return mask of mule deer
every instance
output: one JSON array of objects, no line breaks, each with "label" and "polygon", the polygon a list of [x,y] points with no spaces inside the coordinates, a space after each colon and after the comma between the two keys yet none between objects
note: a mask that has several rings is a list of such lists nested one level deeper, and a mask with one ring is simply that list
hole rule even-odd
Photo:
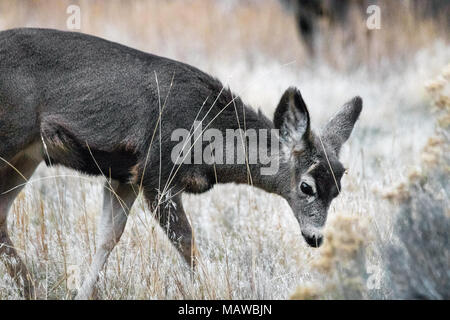
[{"label": "mule deer", "polygon": [[[99,273],[122,234],[131,208],[140,189],[164,231],[185,260],[193,266],[195,262],[191,227],[183,208],[181,197],[182,192],[202,193],[210,189],[217,183],[249,183],[286,199],[299,223],[304,238],[310,246],[317,247],[323,242],[320,229],[324,225],[331,200],[340,193],[340,181],[344,169],[338,158],[342,144],[347,140],[362,109],[362,101],[358,96],[346,104],[327,124],[319,136],[311,130],[309,113],[298,89],[290,88],[284,93],[276,109],[273,121],[248,106],[217,80],[190,65],[149,54],[89,35],[45,29],[14,29],[0,33],[0,238],[0,252],[10,274],[23,289],[25,298],[34,298],[34,287],[27,269],[14,248],[7,231],[7,213],[20,188],[14,188],[28,179],[43,159],[48,165],[62,165],[90,175],[102,175],[106,177],[103,211],[100,220],[98,247],[92,264],[77,297],[83,299],[91,298]],[[279,130],[279,139],[268,143],[276,143],[280,151],[271,153],[270,157],[279,162],[278,171],[273,175],[261,174],[261,164],[174,164],[170,154],[178,142],[171,140],[171,132],[182,127],[192,133],[192,124],[198,119],[220,132],[230,129]],[[249,153],[259,147],[245,143]]]},{"label": "mule deer", "polygon": [[[350,21],[351,10],[363,15],[366,13],[366,9],[372,4],[377,4],[379,0],[282,0],[282,2],[288,10],[292,11],[295,17],[298,32],[305,44],[309,54],[314,55],[318,48],[317,38],[320,31],[320,20],[326,21],[332,27],[337,27],[342,29],[346,28],[351,32],[346,42],[352,42],[354,30],[347,26]],[[367,28],[366,37],[371,36]]]},{"label": "mule deer", "polygon": [[[395,12],[393,16],[397,18],[398,10],[407,10],[417,17],[417,19],[426,19],[441,20],[444,26],[449,26],[450,7],[447,0],[429,0],[425,1],[421,0],[394,1],[370,0],[280,0],[287,10],[291,11],[295,16],[298,31],[306,46],[308,51],[312,56],[316,51],[317,44],[317,39],[320,32],[320,21],[325,20],[332,28],[336,27],[345,30],[349,33],[345,38],[346,43],[351,44],[355,39],[356,33],[362,31],[350,23],[356,20],[365,24],[368,14],[367,10],[372,4],[383,8],[383,15]],[[372,35],[371,30],[367,29],[363,30],[364,34],[369,42]],[[328,41],[337,41],[334,39],[328,39]]]}]

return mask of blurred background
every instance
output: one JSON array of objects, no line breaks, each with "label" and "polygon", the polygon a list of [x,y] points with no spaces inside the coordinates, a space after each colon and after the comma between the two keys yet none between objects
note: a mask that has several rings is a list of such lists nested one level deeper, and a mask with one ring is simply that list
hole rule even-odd
[{"label": "blurred background", "polygon": [[[98,297],[105,299],[229,299],[422,298],[437,299],[450,297],[449,217],[449,156],[450,3],[445,0],[240,0],[172,0],[48,1],[2,0],[0,4],[0,31],[17,27],[40,27],[88,33],[148,52],[189,63],[215,76],[255,108],[259,108],[271,118],[279,98],[288,86],[298,86],[310,110],[314,127],[319,128],[344,103],[357,94],[365,100],[362,115],[341,157],[349,172],[343,179],[343,192],[330,207],[325,244],[318,250],[307,247],[301,237],[298,225],[286,203],[278,197],[244,186],[220,186],[202,196],[185,196],[185,207],[192,223],[200,253],[199,271],[192,282],[183,267],[183,263],[154,222],[142,200],[135,206],[121,242],[113,253],[99,283]],[[86,272],[95,248],[96,219],[101,207],[102,179],[82,176],[66,169],[41,167],[16,201],[9,219],[13,239],[42,290],[41,298],[69,299]],[[20,299],[19,293],[0,265],[0,299]],[[73,23],[79,17],[79,30]]]}]

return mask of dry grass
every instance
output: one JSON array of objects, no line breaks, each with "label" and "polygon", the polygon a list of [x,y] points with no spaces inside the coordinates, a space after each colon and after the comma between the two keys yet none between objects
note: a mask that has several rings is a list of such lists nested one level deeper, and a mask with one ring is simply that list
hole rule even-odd
[{"label": "dry grass", "polygon": [[[184,196],[186,210],[191,219],[200,253],[199,269],[193,281],[180,258],[156,224],[142,201],[136,203],[120,243],[113,252],[99,282],[99,297],[103,299],[207,299],[364,298],[391,298],[391,285],[383,280],[379,289],[369,289],[367,284],[372,274],[366,266],[375,266],[376,276],[383,279],[388,271],[383,259],[386,246],[398,243],[395,230],[396,220],[404,198],[393,204],[382,196],[401,181],[405,181],[404,190],[409,193],[408,174],[412,168],[434,165],[448,170],[448,160],[439,156],[445,149],[435,131],[437,117],[440,128],[448,128],[448,114],[430,112],[430,102],[435,101],[436,108],[448,105],[448,92],[444,91],[449,72],[440,70],[450,61],[448,35],[439,23],[416,20],[408,11],[397,9],[395,16],[382,14],[383,27],[368,39],[359,20],[352,27],[357,36],[348,47],[339,41],[326,42],[318,60],[310,62],[298,37],[293,17],[283,11],[277,1],[249,1],[239,4],[233,1],[78,1],[82,11],[82,32],[94,34],[154,53],[191,63],[217,76],[232,87],[247,102],[270,115],[283,91],[290,85],[298,85],[310,107],[314,125],[321,125],[343,103],[356,94],[364,98],[364,111],[353,135],[343,150],[342,159],[349,172],[343,179],[343,193],[333,202],[324,246],[318,250],[307,247],[301,237],[297,222],[285,201],[275,196],[244,186],[224,185],[200,196]],[[41,166],[15,202],[8,220],[13,240],[44,292],[40,298],[69,299],[74,294],[69,288],[70,273],[74,266],[84,275],[95,251],[96,218],[101,210],[102,180],[79,175],[69,170]],[[0,6],[0,30],[24,25],[65,29],[67,5],[74,1],[1,1]],[[0,299],[20,299],[19,292],[0,264]],[[343,30],[329,30],[329,38],[338,39]],[[425,83],[439,74],[437,81]]]}]

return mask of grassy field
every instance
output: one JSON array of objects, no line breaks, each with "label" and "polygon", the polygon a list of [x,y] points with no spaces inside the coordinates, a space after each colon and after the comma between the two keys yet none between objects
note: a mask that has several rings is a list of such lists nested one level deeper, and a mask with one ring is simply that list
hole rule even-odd
[{"label": "grassy field", "polygon": [[[324,26],[319,53],[315,59],[310,58],[297,33],[294,17],[276,1],[190,1],[75,1],[81,7],[81,32],[93,34],[143,50],[192,64],[222,80],[246,102],[271,117],[280,96],[288,86],[298,86],[309,107],[314,127],[319,128],[345,101],[358,94],[364,99],[364,109],[352,135],[342,151],[341,160],[349,170],[342,180],[343,193],[332,203],[327,224],[325,244],[319,249],[309,248],[301,237],[298,224],[286,202],[281,198],[247,186],[221,185],[200,196],[184,196],[184,206],[193,226],[200,255],[198,271],[192,280],[183,262],[157,225],[141,198],[134,206],[122,239],[111,255],[98,284],[98,298],[105,299],[246,299],[450,298],[449,209],[450,42],[449,31],[441,20],[418,19],[400,2],[391,10],[381,10],[381,28],[367,36],[364,14],[358,15],[344,31]],[[102,206],[103,179],[80,175],[65,168],[48,168],[42,164],[15,202],[8,220],[13,241],[41,289],[40,299],[70,299],[87,270],[95,251],[96,222]],[[21,26],[66,29],[67,7],[73,1],[1,1],[0,6],[0,30]],[[20,299],[19,291],[0,264],[0,299]],[[351,31],[353,41],[341,41]]]}]

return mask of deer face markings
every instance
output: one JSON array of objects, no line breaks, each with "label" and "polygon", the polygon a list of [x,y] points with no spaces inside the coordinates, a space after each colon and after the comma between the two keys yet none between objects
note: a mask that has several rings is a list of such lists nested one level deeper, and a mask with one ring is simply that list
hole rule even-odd
[{"label": "deer face markings", "polygon": [[288,202],[300,225],[302,235],[307,243],[313,247],[321,246],[323,237],[321,231],[326,221],[328,209],[332,201],[341,191],[340,181],[345,169],[338,159],[340,149],[343,143],[347,140],[362,109],[362,100],[358,97],[344,105],[338,113],[330,119],[319,136],[311,130],[309,113],[299,91],[294,88],[289,88],[283,95],[275,112],[274,121],[275,127],[280,130],[280,140],[281,160],[287,164],[291,181],[290,185],[285,187],[282,194]]},{"label": "deer face markings", "polygon": [[[308,169],[309,173],[301,176],[300,183],[300,191],[299,195],[293,195],[291,199],[292,205],[296,208],[297,216],[302,227],[302,234],[309,245],[316,247],[320,245],[322,237],[321,230],[326,222],[328,209],[333,199],[338,196],[341,190],[341,186],[340,181],[344,171],[342,164],[336,159],[331,159],[331,169],[326,159],[323,159],[314,166],[313,169]],[[314,181],[315,191],[313,195],[309,195],[310,190],[305,185],[307,181]]]}]

